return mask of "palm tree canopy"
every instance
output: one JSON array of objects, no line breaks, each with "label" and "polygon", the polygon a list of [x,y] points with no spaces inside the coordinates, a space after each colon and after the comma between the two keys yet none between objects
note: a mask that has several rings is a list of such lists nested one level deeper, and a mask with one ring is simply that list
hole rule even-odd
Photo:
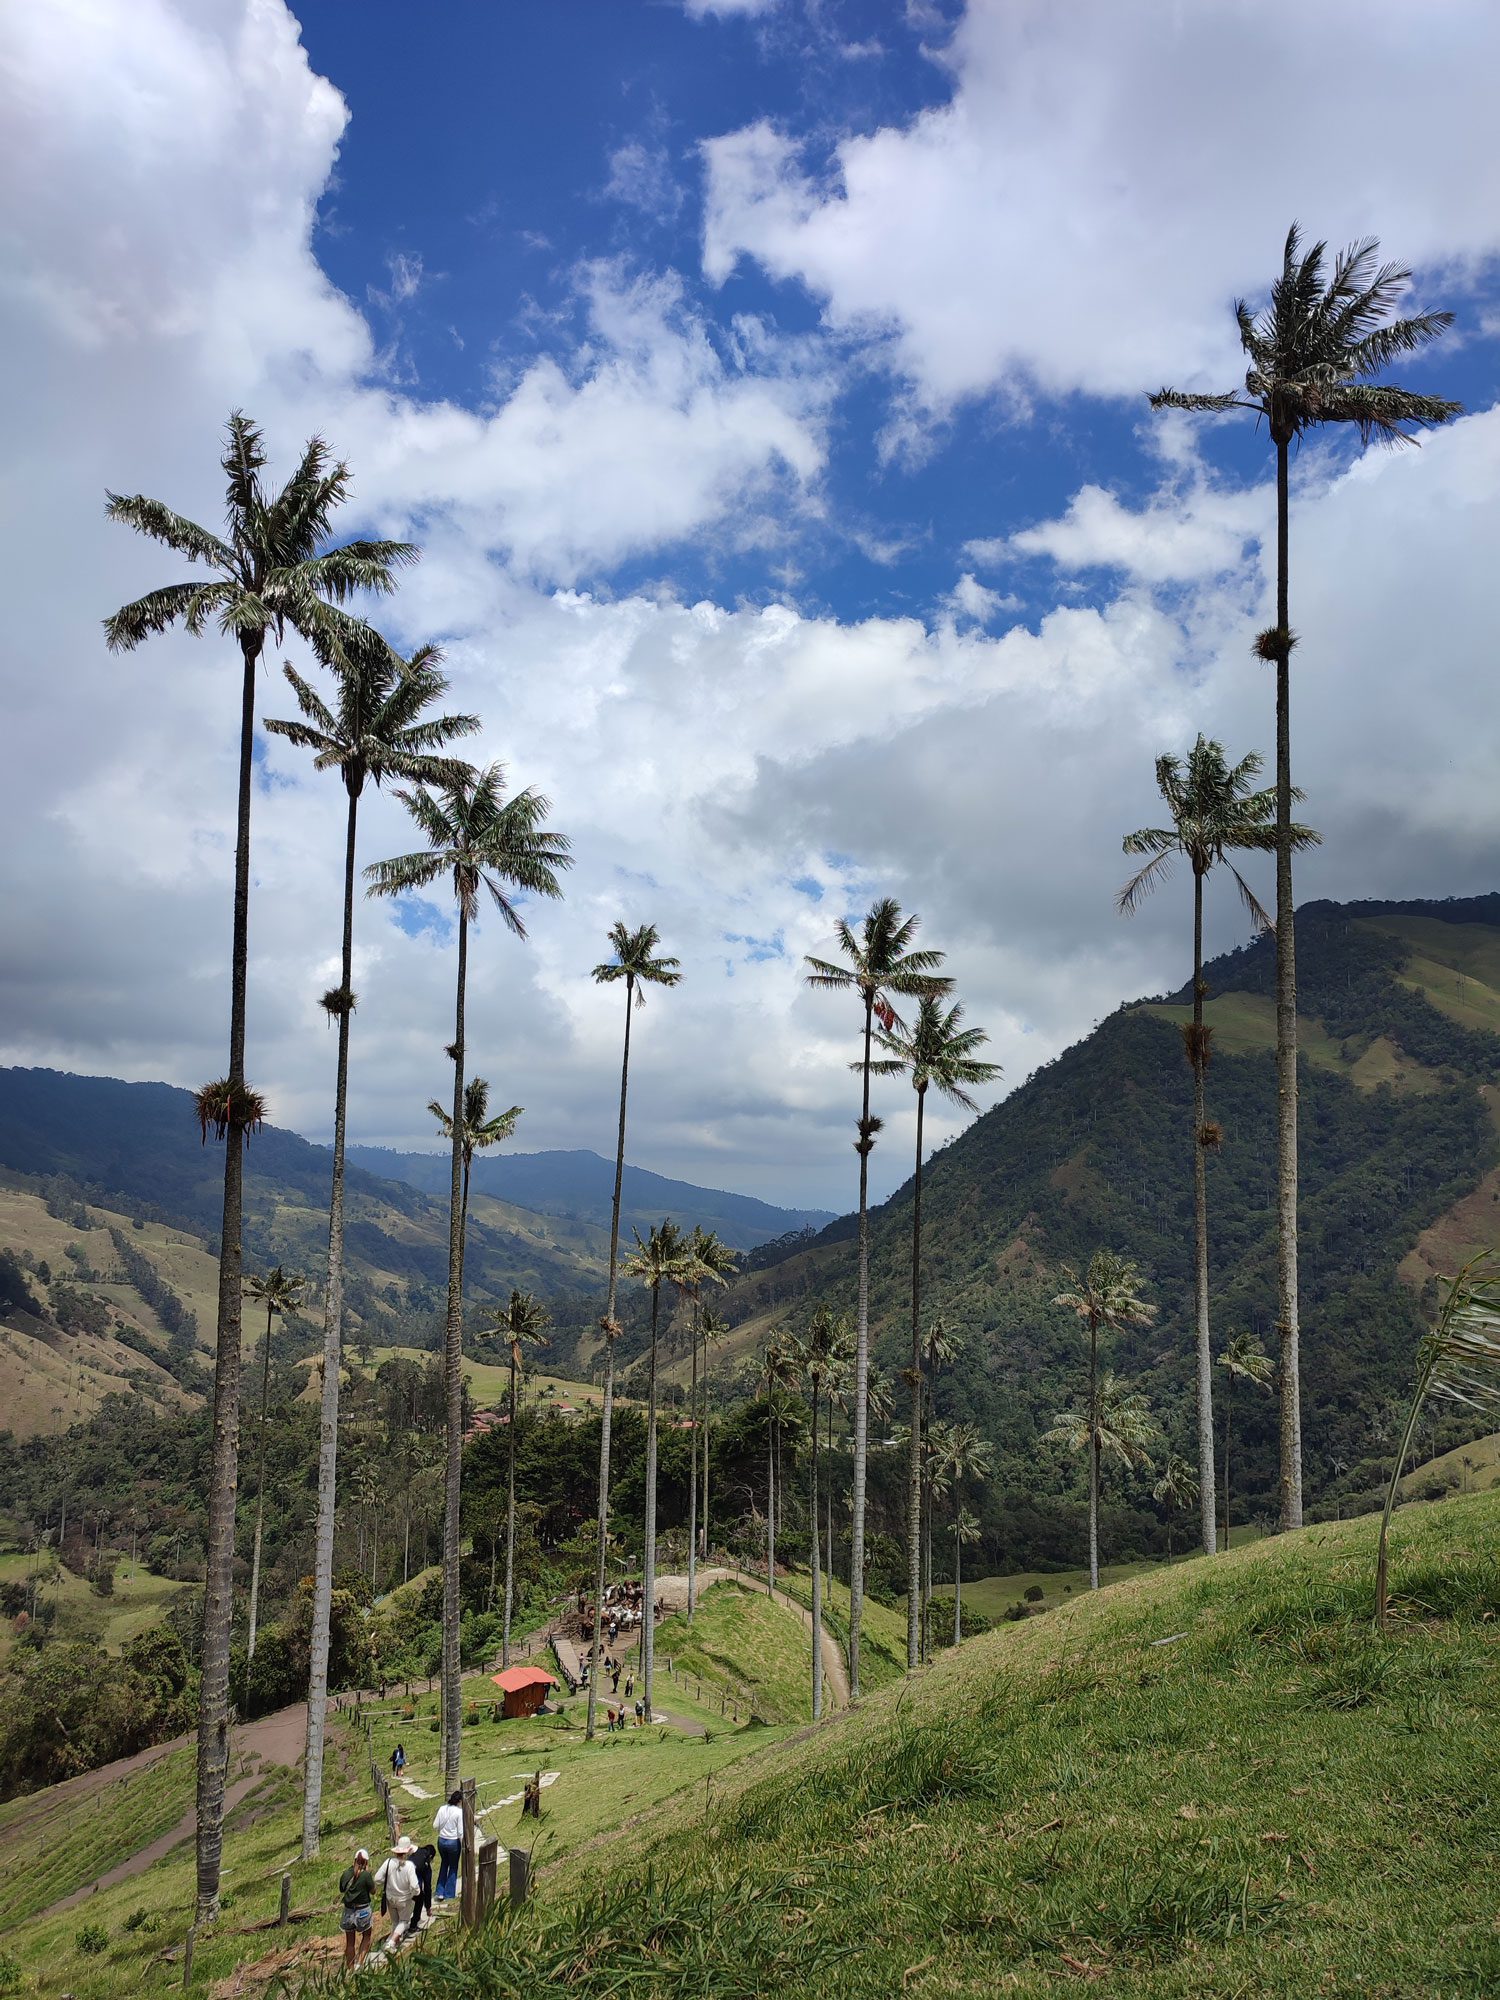
[{"label": "palm tree canopy", "polygon": [[941,1095],[971,1111],[979,1108],[967,1089],[993,1081],[1001,1075],[1000,1065],[977,1058],[975,1052],[989,1041],[983,1029],[962,1027],[963,1005],[955,1000],[947,1009],[936,995],[922,995],[912,1030],[877,1028],[876,1039],[888,1053],[888,1059],[872,1063],[874,1073],[890,1075],[910,1072],[914,1088],[921,1093],[934,1086]]},{"label": "palm tree canopy", "polygon": [[637,1277],[653,1292],[658,1292],[662,1283],[678,1283],[692,1265],[691,1241],[671,1219],[667,1219],[650,1230],[648,1238],[643,1241],[637,1229],[633,1231],[637,1251],[625,1261],[625,1275]]},{"label": "palm tree canopy", "polygon": [[931,1426],[935,1469],[950,1483],[955,1484],[971,1477],[987,1477],[993,1469],[993,1449],[975,1424],[966,1421]]},{"label": "palm tree canopy", "polygon": [[891,994],[910,997],[937,996],[951,990],[952,980],[938,972],[944,957],[943,952],[911,948],[921,920],[914,914],[904,918],[896,901],[886,898],[875,903],[864,918],[858,935],[843,918],[837,923],[837,942],[848,963],[842,965],[809,955],[804,959],[806,984],[820,990],[856,990],[868,1003],[884,1002],[883,1025],[889,1030],[902,1024],[885,997]]},{"label": "palm tree canopy", "polygon": [[[512,1136],[525,1107],[515,1105],[493,1115],[489,1113],[490,1084],[486,1078],[475,1076],[466,1080],[461,1147],[465,1166],[471,1166],[476,1153],[488,1149]],[[444,1137],[452,1143],[453,1127],[451,1114],[435,1099],[429,1100],[427,1108],[436,1120]]]},{"label": "palm tree canopy", "polygon": [[551,803],[530,788],[505,801],[503,768],[496,762],[482,771],[466,770],[461,780],[439,787],[436,794],[420,786],[396,792],[428,839],[429,848],[370,865],[365,871],[372,895],[398,895],[425,888],[443,874],[450,875],[458,904],[469,922],[478,917],[480,890],[485,890],[511,930],[524,939],[526,926],[507,890],[556,898],[562,895],[559,872],[572,864],[569,839],[542,828]]},{"label": "palm tree canopy", "polygon": [[1412,274],[1400,266],[1378,263],[1379,241],[1368,237],[1341,250],[1326,270],[1327,244],[1320,241],[1305,249],[1298,224],[1292,224],[1285,242],[1282,272],[1273,284],[1269,302],[1257,317],[1242,299],[1234,303],[1241,344],[1248,361],[1244,394],[1195,394],[1165,388],[1150,397],[1152,407],[1214,412],[1240,407],[1266,416],[1274,443],[1285,445],[1320,423],[1353,423],[1365,438],[1392,444],[1413,442],[1417,431],[1450,421],[1463,412],[1461,404],[1370,380],[1398,359],[1418,352],[1453,325],[1451,312],[1430,312],[1399,318],[1392,316]]},{"label": "palm tree canopy", "polygon": [[550,1346],[545,1331],[553,1323],[546,1307],[532,1294],[513,1289],[507,1307],[493,1309],[492,1321],[496,1331],[509,1345],[512,1362],[518,1369],[521,1365],[523,1345]]},{"label": "palm tree canopy", "polygon": [[362,592],[389,593],[395,588],[393,570],[418,558],[416,546],[389,540],[354,540],[334,549],[322,549],[334,511],[350,497],[351,477],[347,465],[334,459],[320,437],[309,440],[296,470],[278,494],[270,495],[261,478],[267,460],[261,431],[238,410],[228,420],[222,466],[226,479],[226,530],[221,538],[148,496],[107,493],[106,513],[212,573],[206,578],[164,586],[127,605],[104,622],[109,650],[125,651],[179,623],[195,637],[210,625],[258,650],[268,633],[280,640],[288,625],[310,640],[333,625],[328,608]]},{"label": "palm tree canopy", "polygon": [[279,1263],[263,1276],[251,1275],[244,1280],[244,1291],[270,1312],[284,1315],[296,1311],[300,1306],[307,1282],[302,1276],[285,1272]]},{"label": "palm tree canopy", "polygon": [[425,785],[459,783],[466,769],[462,762],[439,754],[446,743],[479,730],[479,718],[464,714],[433,716],[427,713],[448,691],[448,680],[439,670],[443,655],[436,645],[422,646],[406,661],[368,624],[341,616],[314,642],[321,661],[334,674],[335,694],[332,706],[286,661],[282,670],[296,697],[303,721],[268,719],[264,727],[313,752],[316,770],[339,769],[349,794],[357,799],[368,776],[378,785],[389,775]]},{"label": "palm tree canopy", "polygon": [[1095,1413],[1080,1409],[1057,1414],[1052,1427],[1041,1436],[1040,1443],[1060,1443],[1076,1453],[1096,1442],[1101,1455],[1112,1457],[1131,1469],[1151,1470],[1150,1452],[1160,1441],[1160,1432],[1151,1416],[1148,1399],[1107,1370],[1099,1381]]},{"label": "palm tree canopy", "polygon": [[696,1296],[705,1284],[713,1284],[723,1288],[734,1272],[739,1254],[720,1241],[716,1231],[705,1231],[698,1225],[694,1225],[691,1235],[685,1240],[684,1277],[675,1281],[685,1290]]},{"label": "palm tree canopy", "polygon": [[1241,1332],[1231,1337],[1218,1358],[1218,1364],[1225,1369],[1231,1380],[1244,1380],[1266,1390],[1272,1385],[1275,1364],[1257,1336],[1248,1332]]},{"label": "palm tree canopy", "polygon": [[[1253,924],[1260,929],[1270,929],[1271,919],[1228,856],[1237,851],[1273,852],[1276,844],[1274,788],[1258,789],[1254,785],[1263,765],[1260,756],[1253,752],[1231,767],[1221,744],[1200,734],[1185,761],[1168,754],[1156,761],[1156,783],[1172,818],[1169,828],[1144,828],[1125,836],[1122,845],[1125,853],[1151,857],[1118,894],[1120,912],[1133,915],[1146,895],[1163,880],[1176,856],[1183,856],[1200,877],[1221,863],[1229,866]],[[1292,824],[1292,848],[1300,850],[1320,842],[1321,836],[1309,827]],[[1291,797],[1299,802],[1304,795],[1294,788]]]},{"label": "palm tree canopy", "polygon": [[1175,1512],[1184,1511],[1197,1503],[1201,1491],[1196,1470],[1192,1463],[1178,1452],[1172,1451],[1168,1456],[1164,1472],[1152,1487],[1152,1498]]},{"label": "palm tree canopy", "polygon": [[681,982],[680,961],[674,957],[656,954],[660,935],[654,925],[643,925],[632,931],[620,920],[610,928],[609,939],[616,957],[597,965],[591,974],[597,983],[612,983],[625,979],[634,991],[636,1006],[644,1006],[646,984],[672,987]]},{"label": "palm tree canopy", "polygon": [[1069,1287],[1054,1297],[1052,1304],[1073,1312],[1087,1327],[1116,1331],[1130,1325],[1148,1325],[1156,1316],[1158,1308],[1140,1295],[1144,1281],[1135,1262],[1103,1249],[1095,1252],[1083,1276],[1064,1264],[1061,1268]]}]

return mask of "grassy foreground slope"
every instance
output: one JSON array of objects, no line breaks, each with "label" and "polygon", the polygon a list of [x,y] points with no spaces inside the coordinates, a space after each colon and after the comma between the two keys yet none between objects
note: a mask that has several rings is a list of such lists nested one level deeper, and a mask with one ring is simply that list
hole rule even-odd
[{"label": "grassy foreground slope", "polygon": [[556,1884],[522,1916],[393,1966],[383,1984],[388,1995],[534,1996],[559,1985],[576,1994],[840,1996],[1052,1994],[1072,1981],[1117,1996],[1483,1995],[1500,1989],[1491,1861],[1500,1831],[1500,1501],[1486,1494],[1403,1511],[1393,1528],[1397,1627],[1383,1639],[1370,1630],[1374,1522],[1328,1525],[1143,1578],[969,1643],[911,1683],[750,1760],[703,1795],[684,1796],[598,1849],[588,1877]]}]

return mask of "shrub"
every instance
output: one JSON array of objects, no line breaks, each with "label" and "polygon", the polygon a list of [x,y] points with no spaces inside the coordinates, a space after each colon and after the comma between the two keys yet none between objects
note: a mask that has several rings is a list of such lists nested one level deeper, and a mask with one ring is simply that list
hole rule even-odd
[{"label": "shrub", "polygon": [[128,1932],[134,1932],[145,1925],[149,1913],[143,1905],[134,1910],[123,1919],[123,1928]]},{"label": "shrub", "polygon": [[1038,1603],[1044,1599],[1044,1590],[1042,1586],[1034,1584],[1026,1588],[1024,1595],[1025,1602]]},{"label": "shrub", "polygon": [[23,1976],[20,1965],[16,1959],[7,1953],[0,1951],[0,1994],[19,1993]]},{"label": "shrub", "polygon": [[82,1925],[76,1934],[75,1942],[79,1952],[88,1956],[100,1955],[109,1948],[110,1939],[108,1930],[101,1924],[91,1922]]}]

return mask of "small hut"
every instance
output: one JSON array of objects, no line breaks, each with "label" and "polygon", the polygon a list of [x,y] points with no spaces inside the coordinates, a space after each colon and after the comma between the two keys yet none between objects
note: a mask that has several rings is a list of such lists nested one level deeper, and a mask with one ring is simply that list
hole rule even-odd
[{"label": "small hut", "polygon": [[504,1692],[503,1716],[508,1719],[532,1716],[539,1710],[549,1690],[558,1685],[555,1677],[542,1668],[534,1666],[517,1666],[493,1674],[491,1678]]}]

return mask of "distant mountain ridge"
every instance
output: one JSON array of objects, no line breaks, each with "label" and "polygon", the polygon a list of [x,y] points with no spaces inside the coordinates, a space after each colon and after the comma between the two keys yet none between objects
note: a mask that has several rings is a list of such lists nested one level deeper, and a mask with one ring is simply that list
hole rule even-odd
[{"label": "distant mountain ridge", "polygon": [[[791,1232],[821,1228],[835,1219],[830,1210],[784,1208],[747,1195],[703,1188],[626,1163],[622,1183],[622,1224],[644,1229],[668,1216],[682,1224],[715,1230],[732,1248],[748,1250]],[[475,1160],[471,1186],[478,1192],[542,1215],[564,1217],[607,1228],[611,1214],[615,1163],[587,1149],[497,1154]],[[347,1157],[370,1173],[403,1182],[435,1196],[447,1191],[450,1168],[447,1152],[406,1152],[367,1146],[349,1146]]]}]

